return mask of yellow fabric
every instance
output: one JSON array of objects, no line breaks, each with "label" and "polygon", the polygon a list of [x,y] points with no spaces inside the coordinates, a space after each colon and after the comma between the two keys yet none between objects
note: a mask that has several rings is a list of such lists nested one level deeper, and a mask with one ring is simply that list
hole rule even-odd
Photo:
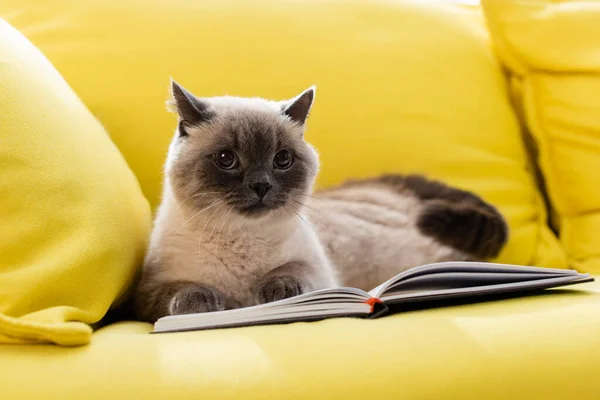
[{"label": "yellow fabric", "polygon": [[152,325],[139,323],[120,323],[97,331],[92,346],[69,349],[50,346],[0,346],[0,397],[23,400],[58,398],[62,400],[179,399],[243,400],[268,399],[304,400],[309,399],[380,400],[419,399],[503,400],[512,399],[543,400],[597,400],[600,392],[600,347],[598,343],[600,328],[600,284],[593,283],[562,290],[558,293],[471,305],[407,312],[377,320],[336,319],[312,323],[153,335],[148,333]]},{"label": "yellow fabric", "polygon": [[170,76],[200,96],[228,94],[288,98],[312,84],[318,85],[316,101],[309,123],[308,139],[315,144],[323,157],[319,185],[327,187],[349,177],[369,176],[385,172],[421,172],[476,192],[499,207],[510,223],[511,239],[499,261],[566,268],[565,256],[546,224],[546,214],[510,103],[504,77],[490,50],[486,30],[477,11],[445,2],[336,1],[302,2],[267,0],[259,4],[240,0],[207,1],[171,0],[110,0],[86,2],[75,0],[2,0],[0,14],[10,20],[46,54],[107,129],[136,174],[153,206],[159,202],[162,165],[176,122],[164,109]]},{"label": "yellow fabric", "polygon": [[600,45],[600,2],[541,1],[533,2],[488,0],[483,2],[495,44],[503,61],[509,66],[515,79],[521,82],[523,108],[527,125],[537,144],[539,160],[563,245],[571,267],[585,272],[600,273],[600,187],[597,176],[600,166]]},{"label": "yellow fabric", "polygon": [[142,256],[149,228],[149,207],[134,176],[103,129],[42,54],[20,34],[4,21],[0,21],[0,343],[23,343],[52,342],[65,345],[78,345],[88,343],[92,334],[89,324],[97,322],[112,304],[127,290]]},{"label": "yellow fabric", "polygon": [[[169,74],[201,95],[230,93],[280,98],[291,95],[315,82],[318,86],[317,102],[311,119],[309,137],[321,150],[323,163],[320,185],[331,185],[346,177],[389,171],[419,170],[474,190],[499,206],[510,221],[513,239],[501,258],[505,261],[565,267],[564,255],[545,224],[545,213],[508,99],[505,81],[490,52],[485,29],[471,11],[428,1],[266,1],[152,0],[145,1],[2,0],[0,12],[42,49],[104,124],[134,170],[153,205],[157,204],[160,185],[160,170],[175,121],[163,109]],[[373,321],[338,319],[312,323],[158,335],[149,335],[149,324],[122,323],[98,330],[92,345],[67,350],[58,346],[0,345],[0,399],[168,399],[428,399],[596,399],[600,389],[597,373],[600,368],[600,286],[592,284],[562,294],[406,313]],[[61,296],[73,296],[71,315],[105,307],[112,301],[89,291],[126,286],[114,268],[116,260],[137,260],[137,233],[146,230],[137,225],[135,201],[129,184],[118,191],[99,178],[110,202],[96,192],[97,200],[58,191],[41,194],[59,196],[66,209],[58,209],[70,224],[74,220],[66,216],[71,207],[79,212],[77,234],[106,235],[84,250],[106,261],[100,278],[97,269],[78,279],[87,290],[86,305],[79,291],[60,291]],[[98,165],[99,152],[109,145],[87,113],[77,112],[87,129],[65,129],[77,144],[78,152],[64,152],[65,163],[79,168],[64,168],[65,179],[81,175],[110,174],[110,163]],[[50,79],[42,83],[41,99],[56,106],[55,113],[27,113],[32,118],[66,122],[64,101],[79,111],[82,107],[64,85]],[[59,249],[67,250],[63,243],[34,252],[18,247],[13,250],[43,263]],[[40,229],[32,210],[15,214],[19,229]],[[24,71],[35,69],[40,80],[46,71],[35,63],[22,65]],[[124,166],[114,183],[132,179]],[[116,212],[93,225],[101,209]],[[72,184],[89,189],[90,181],[78,178]],[[40,184],[26,190],[34,195],[42,190]],[[120,249],[119,258],[110,258],[111,249]],[[100,243],[109,244],[107,252],[100,252]],[[11,113],[0,118],[19,118],[19,113]],[[44,276],[36,284],[55,281]],[[126,214],[131,224],[122,226]]]}]

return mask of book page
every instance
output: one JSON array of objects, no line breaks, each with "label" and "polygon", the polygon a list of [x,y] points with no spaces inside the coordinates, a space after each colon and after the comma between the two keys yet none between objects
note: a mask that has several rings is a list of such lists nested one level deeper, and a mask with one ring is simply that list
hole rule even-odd
[{"label": "book page", "polygon": [[367,316],[370,312],[371,306],[365,302],[370,298],[369,293],[353,288],[331,288],[307,293],[294,297],[255,306],[215,312],[169,316],[159,319],[154,326],[154,333],[163,332],[204,329],[231,326],[239,326],[288,321],[299,321],[325,317],[342,316]]},{"label": "book page", "polygon": [[413,276],[391,285],[386,290],[383,296],[388,296],[403,293],[411,293],[425,291],[466,288],[503,284],[549,278],[547,274],[523,273],[485,273],[459,272],[445,272],[432,274]]},{"label": "book page", "polygon": [[528,274],[534,273],[549,277],[556,276],[571,276],[579,274],[576,271],[564,269],[555,269],[494,263],[458,261],[456,262],[444,262],[425,265],[407,270],[393,277],[369,292],[374,297],[381,297],[389,287],[395,286],[410,278],[418,276],[431,276],[435,274],[456,272],[467,273],[474,276],[479,275],[482,280],[487,276],[493,278],[489,273],[498,273],[523,274],[521,279],[529,279]]},{"label": "book page", "polygon": [[435,290],[428,290],[409,293],[398,292],[383,295],[381,299],[387,304],[403,303],[450,298],[507,293],[535,289],[546,289],[573,284],[593,281],[593,278],[587,274],[577,274],[575,275],[570,275],[550,277],[545,279],[539,279],[500,284],[458,288]]}]

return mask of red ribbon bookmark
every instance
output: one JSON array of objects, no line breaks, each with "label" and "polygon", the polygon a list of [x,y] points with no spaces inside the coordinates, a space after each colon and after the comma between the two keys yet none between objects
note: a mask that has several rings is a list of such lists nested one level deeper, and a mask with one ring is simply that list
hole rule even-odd
[{"label": "red ribbon bookmark", "polygon": [[370,305],[371,306],[370,313],[372,313],[374,312],[375,304],[383,304],[383,302],[379,299],[374,297],[370,297],[365,303]]}]

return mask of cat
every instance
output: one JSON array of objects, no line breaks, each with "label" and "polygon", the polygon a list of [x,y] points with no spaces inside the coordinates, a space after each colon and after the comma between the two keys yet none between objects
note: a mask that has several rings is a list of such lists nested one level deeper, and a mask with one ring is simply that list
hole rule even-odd
[{"label": "cat", "polygon": [[316,290],[342,285],[370,289],[405,268],[437,261],[487,259],[497,255],[508,239],[508,225],[495,207],[473,194],[418,175],[390,175],[347,182],[339,186],[311,193],[319,168],[317,151],[304,138],[305,127],[315,96],[315,88],[311,87],[290,100],[272,101],[259,98],[222,97],[199,98],[172,80],[170,107],[178,116],[179,122],[167,155],[162,201],[158,209],[141,278],[134,295],[134,305],[138,319],[152,322],[166,315],[225,310],[269,302]]}]

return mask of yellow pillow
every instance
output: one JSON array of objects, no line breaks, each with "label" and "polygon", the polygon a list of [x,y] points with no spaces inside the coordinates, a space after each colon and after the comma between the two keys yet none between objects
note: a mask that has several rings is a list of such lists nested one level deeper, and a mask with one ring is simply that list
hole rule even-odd
[{"label": "yellow pillow", "polygon": [[103,129],[53,67],[38,50],[4,20],[0,21],[0,164],[0,343],[23,343],[52,342],[64,345],[78,345],[90,342],[91,324],[100,320],[112,304],[126,292],[142,258],[149,228],[149,207],[133,174]]},{"label": "yellow pillow", "polygon": [[560,239],[567,254],[569,266],[584,272],[600,273],[600,187],[598,176],[600,169],[600,51],[600,2],[557,2],[552,0],[532,2],[485,0],[483,4],[498,52],[522,88],[522,101],[526,123],[537,145],[539,161],[544,176],[549,198],[557,219],[556,225],[560,230]]},{"label": "yellow pillow", "polygon": [[200,96],[231,94],[282,99],[293,95],[312,84],[317,84],[316,102],[309,122],[308,138],[321,152],[322,168],[318,183],[325,187],[351,177],[375,175],[384,172],[421,172],[476,192],[499,207],[510,223],[511,240],[499,260],[513,263],[565,267],[564,254],[546,223],[546,214],[510,103],[504,77],[491,51],[481,15],[469,8],[455,6],[445,1],[362,2],[329,0],[305,2],[267,0],[259,3],[237,0],[182,0],[160,1],[108,0],[92,2],[73,0],[3,0],[0,4],[0,15],[9,16],[50,58],[80,96],[105,125],[140,180],[145,193],[154,206],[158,203],[164,157],[176,123],[174,116],[165,113],[164,106],[170,76]]}]

